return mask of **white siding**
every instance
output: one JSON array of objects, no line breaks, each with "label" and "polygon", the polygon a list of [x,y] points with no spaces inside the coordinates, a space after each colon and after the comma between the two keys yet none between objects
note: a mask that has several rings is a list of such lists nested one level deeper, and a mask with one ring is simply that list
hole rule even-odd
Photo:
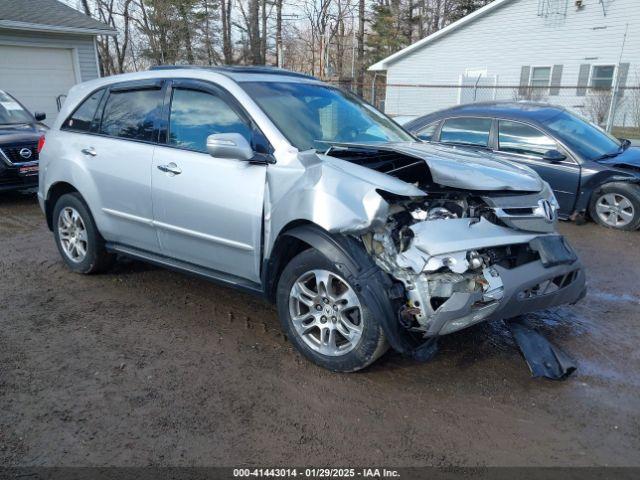
[{"label": "white siding", "polygon": [[[631,63],[626,86],[638,85],[640,70],[640,0],[603,0],[607,11],[605,17],[600,0],[584,0],[582,9],[576,10],[573,0],[567,0],[567,15],[538,16],[538,0],[512,0],[467,24],[405,56],[390,65],[387,72],[386,112],[392,115],[420,115],[458,104],[458,89],[438,89],[398,87],[392,85],[458,84],[460,77],[467,69],[484,70],[501,85],[519,85],[522,65],[541,66],[563,65],[561,85],[577,86],[580,64],[618,64],[626,23],[629,25],[622,63]],[[560,96],[549,96],[547,100],[580,110],[586,98],[575,96],[575,91],[561,89]],[[496,90],[497,98],[512,99],[512,90]]]}]

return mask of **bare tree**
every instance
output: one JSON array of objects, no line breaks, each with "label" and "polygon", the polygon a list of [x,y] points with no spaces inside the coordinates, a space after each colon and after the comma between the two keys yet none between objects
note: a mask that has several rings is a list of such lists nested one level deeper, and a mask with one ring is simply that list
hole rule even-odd
[{"label": "bare tree", "polygon": [[80,0],[84,12],[116,29],[119,35],[100,37],[97,42],[101,68],[104,76],[159,64],[189,63],[210,65],[240,63],[256,65],[273,64],[319,76],[325,79],[349,81],[358,93],[363,93],[367,65],[406,46],[412,41],[444,26],[489,0],[367,0],[262,0]]},{"label": "bare tree", "polygon": [[603,126],[607,119],[611,102],[611,91],[608,89],[595,89],[586,96],[585,104],[582,109],[584,114],[589,117],[592,121],[598,125]]},{"label": "bare tree", "polygon": [[130,13],[130,7],[133,0],[125,0],[116,2],[115,0],[96,0],[90,5],[89,0],[82,0],[82,4],[85,14],[94,17],[118,31],[118,35],[114,36],[102,36],[98,38],[97,42],[100,65],[101,70],[104,75],[109,75],[124,72],[129,46],[131,20]]}]

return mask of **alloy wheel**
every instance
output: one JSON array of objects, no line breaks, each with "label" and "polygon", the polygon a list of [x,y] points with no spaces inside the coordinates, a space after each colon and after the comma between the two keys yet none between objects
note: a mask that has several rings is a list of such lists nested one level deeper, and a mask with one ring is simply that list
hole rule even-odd
[{"label": "alloy wheel", "polygon": [[624,227],[633,221],[635,214],[634,207],[631,201],[626,197],[618,193],[608,193],[599,197],[596,203],[596,212],[599,218],[606,224],[613,227],[618,228]]},{"label": "alloy wheel", "polygon": [[294,283],[289,293],[289,312],[295,330],[306,345],[318,353],[329,356],[338,356],[346,354],[355,348],[362,337],[363,325],[363,313],[359,299],[352,287],[341,277],[330,271],[321,269],[315,269],[302,274]]},{"label": "alloy wheel", "polygon": [[60,212],[58,219],[58,235],[60,243],[65,254],[72,261],[78,263],[82,262],[86,257],[88,245],[88,237],[86,228],[83,220],[77,210],[72,207],[65,207]]}]

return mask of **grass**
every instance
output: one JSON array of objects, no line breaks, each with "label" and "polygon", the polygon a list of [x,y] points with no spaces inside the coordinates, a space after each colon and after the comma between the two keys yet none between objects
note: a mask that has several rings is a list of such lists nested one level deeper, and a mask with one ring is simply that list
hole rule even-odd
[{"label": "grass", "polygon": [[620,138],[624,138],[632,140],[640,140],[640,128],[628,127],[614,127],[612,133],[615,137]]}]

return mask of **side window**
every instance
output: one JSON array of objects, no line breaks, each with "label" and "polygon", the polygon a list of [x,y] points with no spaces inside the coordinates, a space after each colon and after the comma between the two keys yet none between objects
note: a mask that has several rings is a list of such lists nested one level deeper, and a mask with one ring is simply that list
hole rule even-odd
[{"label": "side window", "polygon": [[141,90],[111,91],[105,105],[100,128],[100,133],[111,136],[146,141],[156,141],[155,130],[156,120],[160,113],[161,105],[161,89],[145,89]]},{"label": "side window", "polygon": [[62,130],[85,131],[91,131],[94,124],[94,119],[97,108],[105,90],[102,89],[95,92],[84,100],[76,110],[67,119],[62,125]]},{"label": "side window", "polygon": [[431,141],[436,131],[439,122],[435,122],[419,130],[416,134],[416,136],[422,140],[427,141]]},{"label": "side window", "polygon": [[440,142],[483,146],[484,147],[488,146],[492,120],[488,118],[453,118],[445,121],[441,129]]},{"label": "side window", "polygon": [[558,149],[558,145],[553,139],[536,129],[528,125],[518,122],[500,120],[499,123],[499,133],[498,138],[499,146],[499,150],[505,152],[510,152],[525,155],[533,156],[542,158],[547,151],[551,150]]},{"label": "side window", "polygon": [[221,98],[213,94],[200,91],[177,88],[173,90],[170,115],[168,144],[196,151],[206,152],[206,140],[209,135],[216,133],[238,133],[242,135],[251,143],[251,128],[239,115],[236,111]]}]

